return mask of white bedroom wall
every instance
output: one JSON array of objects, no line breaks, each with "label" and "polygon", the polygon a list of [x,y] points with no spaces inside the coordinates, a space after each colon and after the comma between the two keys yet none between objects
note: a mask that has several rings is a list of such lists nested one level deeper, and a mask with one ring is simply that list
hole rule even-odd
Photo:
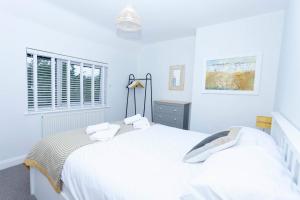
[{"label": "white bedroom wall", "polygon": [[[144,45],[140,54],[138,68],[139,76],[143,76],[148,72],[152,74],[154,78],[153,86],[154,90],[153,92],[154,96],[154,99],[172,99],[186,101],[190,101],[192,92],[192,76],[194,59],[195,41],[195,36],[190,36],[192,37],[188,37],[165,41],[149,44]],[[169,65],[185,65],[185,87],[183,91],[172,91],[168,89],[169,77]]]},{"label": "white bedroom wall", "polygon": [[[191,129],[206,132],[213,132],[234,125],[255,126],[255,117],[258,115],[270,115],[273,109],[279,58],[283,23],[284,16],[284,12],[277,12],[269,14],[254,17],[230,22],[197,29],[196,38],[196,42],[195,63],[193,77],[192,104],[191,125]],[[225,57],[235,55],[240,55],[259,52],[263,54],[263,60],[259,95],[233,95],[201,94],[202,75],[204,72],[204,59],[211,57]]]},{"label": "white bedroom wall", "polygon": [[[26,16],[22,17],[18,16],[19,13],[7,13],[8,8],[2,7],[0,14],[0,25],[1,29],[0,46],[0,61],[1,65],[0,82],[1,87],[0,110],[0,123],[1,127],[0,136],[0,168],[8,163],[13,163],[20,160],[29,151],[33,144],[41,138],[41,124],[40,115],[25,115],[26,107],[26,47],[34,48],[93,60],[102,61],[109,63],[109,79],[108,102],[111,108],[107,109],[105,113],[106,120],[119,120],[124,116],[126,91],[125,86],[128,78],[123,74],[133,73],[137,73],[136,56],[140,50],[139,44],[118,39],[113,32],[99,28],[77,16],[54,7],[50,5],[45,6],[56,14],[54,15],[63,21],[54,23],[55,24],[47,23],[42,25]],[[74,29],[70,30],[71,24],[68,26],[69,30],[63,28],[64,20],[70,19],[74,20]]]},{"label": "white bedroom wall", "polygon": [[[192,89],[192,78],[194,58],[195,42],[195,37],[193,36],[171,40],[159,42],[148,44],[143,45],[142,51],[139,56],[138,69],[138,76],[143,77],[148,73],[151,73],[153,77],[153,100],[172,100],[191,101]],[[168,89],[169,79],[169,66],[174,65],[181,65],[185,65],[185,86],[183,91],[172,91]],[[138,98],[141,100],[143,99],[143,94],[139,94]],[[142,110],[140,105],[139,107],[139,111]],[[148,104],[147,109],[151,106]],[[143,104],[140,100],[139,104]]]},{"label": "white bedroom wall", "polygon": [[300,44],[299,34],[300,35],[300,0],[290,0],[286,15],[284,31],[281,54],[281,58],[279,70],[279,77],[277,89],[275,109],[280,112],[288,119],[300,130],[300,114],[299,110],[300,94]]}]

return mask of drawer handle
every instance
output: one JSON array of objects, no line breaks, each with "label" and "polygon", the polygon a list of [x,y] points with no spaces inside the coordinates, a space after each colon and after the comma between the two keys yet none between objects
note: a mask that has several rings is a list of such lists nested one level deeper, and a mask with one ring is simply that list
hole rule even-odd
[{"label": "drawer handle", "polygon": [[177,109],[172,110],[175,112],[177,112]]},{"label": "drawer handle", "polygon": [[175,119],[174,117],[174,121],[177,121],[176,117]]}]

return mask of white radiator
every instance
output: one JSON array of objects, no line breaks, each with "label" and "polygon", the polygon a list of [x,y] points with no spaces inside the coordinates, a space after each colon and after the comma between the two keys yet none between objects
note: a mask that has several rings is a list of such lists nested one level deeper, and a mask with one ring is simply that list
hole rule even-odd
[{"label": "white radiator", "polygon": [[99,109],[97,110],[90,110],[72,111],[57,113],[51,113],[43,115],[42,116],[42,133],[43,137],[54,134],[58,132],[81,128],[85,127],[89,125],[100,123],[104,121],[104,109]]}]

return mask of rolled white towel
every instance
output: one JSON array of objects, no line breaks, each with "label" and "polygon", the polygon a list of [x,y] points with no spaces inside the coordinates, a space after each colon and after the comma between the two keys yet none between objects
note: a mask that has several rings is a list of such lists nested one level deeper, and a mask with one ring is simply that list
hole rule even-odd
[{"label": "rolled white towel", "polygon": [[90,139],[94,141],[106,141],[113,138],[116,135],[120,128],[120,125],[116,124],[110,124],[109,127],[109,129],[103,130],[98,131],[90,136]]},{"label": "rolled white towel", "polygon": [[150,124],[147,118],[146,117],[142,117],[140,120],[133,122],[133,125],[134,129],[142,129],[150,127]]},{"label": "rolled white towel", "polygon": [[94,125],[88,126],[86,129],[86,134],[87,134],[89,135],[94,133],[98,131],[105,130],[109,129],[109,126],[110,124],[106,122],[104,123],[102,123]]},{"label": "rolled white towel", "polygon": [[140,120],[142,118],[140,114],[136,114],[138,115],[135,115],[131,117],[126,118],[124,119],[124,123],[127,125],[132,124],[136,121]]}]

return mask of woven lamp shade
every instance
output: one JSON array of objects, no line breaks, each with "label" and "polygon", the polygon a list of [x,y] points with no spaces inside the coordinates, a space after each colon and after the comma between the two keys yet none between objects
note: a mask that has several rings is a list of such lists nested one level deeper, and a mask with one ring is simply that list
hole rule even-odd
[{"label": "woven lamp shade", "polygon": [[139,16],[132,6],[128,5],[123,9],[119,15],[116,20],[117,26],[117,28],[123,31],[130,32],[135,32],[140,30],[141,28],[141,20]]},{"label": "woven lamp shade", "polygon": [[261,128],[266,128],[270,129],[272,126],[272,117],[264,116],[257,116],[256,119],[256,127]]}]

